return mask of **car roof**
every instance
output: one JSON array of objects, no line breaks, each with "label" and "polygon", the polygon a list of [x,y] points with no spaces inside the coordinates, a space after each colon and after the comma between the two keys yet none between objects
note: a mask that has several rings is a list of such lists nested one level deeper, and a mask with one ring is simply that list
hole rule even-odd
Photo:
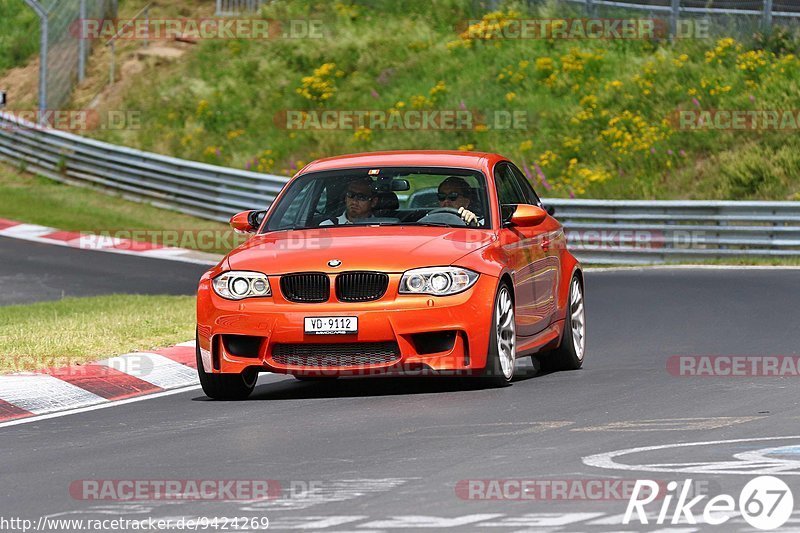
[{"label": "car roof", "polygon": [[302,169],[301,173],[350,168],[379,167],[449,167],[482,170],[489,164],[507,159],[497,154],[482,152],[475,152],[435,150],[409,150],[407,151],[389,151],[352,154],[320,159],[310,163]]}]

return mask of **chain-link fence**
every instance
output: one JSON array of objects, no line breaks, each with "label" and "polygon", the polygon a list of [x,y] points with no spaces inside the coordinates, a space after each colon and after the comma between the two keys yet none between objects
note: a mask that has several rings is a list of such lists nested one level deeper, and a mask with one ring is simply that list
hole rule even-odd
[{"label": "chain-link fence", "polygon": [[39,16],[41,29],[40,52],[39,107],[42,117],[47,109],[59,109],[66,104],[76,83],[83,78],[87,58],[90,51],[91,41],[81,37],[80,26],[80,19],[98,19],[108,17],[116,17],[117,0],[24,0]]},{"label": "chain-link fence", "polygon": [[216,0],[216,16],[235,16],[244,13],[250,13],[257,12],[265,1],[266,0]]},{"label": "chain-link fence", "polygon": [[[633,10],[653,18],[662,18],[668,20],[673,34],[679,28],[678,21],[701,17],[708,19],[718,31],[746,34],[761,30],[771,30],[775,24],[800,24],[800,0],[558,0],[561,4],[582,7],[591,15],[600,17],[613,16],[621,11]],[[546,5],[551,0],[528,0],[531,5]]]}]

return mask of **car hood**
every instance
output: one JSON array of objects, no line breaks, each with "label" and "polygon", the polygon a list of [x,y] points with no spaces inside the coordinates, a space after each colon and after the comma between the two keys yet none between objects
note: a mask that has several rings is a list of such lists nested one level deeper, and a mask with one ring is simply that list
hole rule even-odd
[{"label": "car hood", "polygon": [[[233,270],[252,270],[272,274],[281,274],[302,271],[332,272],[356,270],[373,270],[398,273],[416,267],[449,265],[466,255],[488,245],[495,239],[494,232],[486,230],[451,228],[399,226],[395,227],[368,227],[348,226],[331,228],[273,232],[254,236],[245,244],[231,252],[228,257],[229,268]],[[337,267],[328,266],[328,261],[340,260],[341,265]]]}]

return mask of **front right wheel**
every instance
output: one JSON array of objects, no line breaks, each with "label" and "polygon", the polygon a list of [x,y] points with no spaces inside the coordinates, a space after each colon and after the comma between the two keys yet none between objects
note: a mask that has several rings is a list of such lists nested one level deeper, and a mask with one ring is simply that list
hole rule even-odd
[{"label": "front right wheel", "polygon": [[210,398],[217,400],[244,400],[251,394],[255,387],[258,376],[258,369],[250,368],[239,374],[222,374],[206,373],[204,369],[199,344],[199,337],[196,341],[196,356],[197,368],[199,379],[203,392]]},{"label": "front right wheel", "polygon": [[567,310],[561,344],[559,348],[536,356],[542,369],[546,371],[567,370],[576,370],[582,366],[585,354],[585,316],[583,287],[577,274],[571,280]]}]

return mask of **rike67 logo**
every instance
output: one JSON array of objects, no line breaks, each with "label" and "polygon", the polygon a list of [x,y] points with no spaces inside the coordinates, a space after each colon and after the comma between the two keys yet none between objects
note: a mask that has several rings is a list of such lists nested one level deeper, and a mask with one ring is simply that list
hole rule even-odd
[{"label": "rike67 logo", "polygon": [[774,476],[759,476],[746,484],[738,496],[738,501],[731,495],[723,494],[712,497],[704,502],[708,495],[699,495],[689,500],[692,489],[692,479],[685,480],[680,488],[678,482],[672,481],[668,483],[664,494],[658,494],[663,485],[651,480],[637,480],[623,519],[623,524],[635,523],[648,524],[653,515],[645,511],[645,506],[658,500],[656,506],[661,505],[654,523],[659,525],[684,523],[698,524],[697,515],[702,516],[702,523],[710,525],[723,525],[739,513],[749,525],[760,530],[774,530],[785,524],[792,514],[794,505],[793,495],[787,484]]}]

